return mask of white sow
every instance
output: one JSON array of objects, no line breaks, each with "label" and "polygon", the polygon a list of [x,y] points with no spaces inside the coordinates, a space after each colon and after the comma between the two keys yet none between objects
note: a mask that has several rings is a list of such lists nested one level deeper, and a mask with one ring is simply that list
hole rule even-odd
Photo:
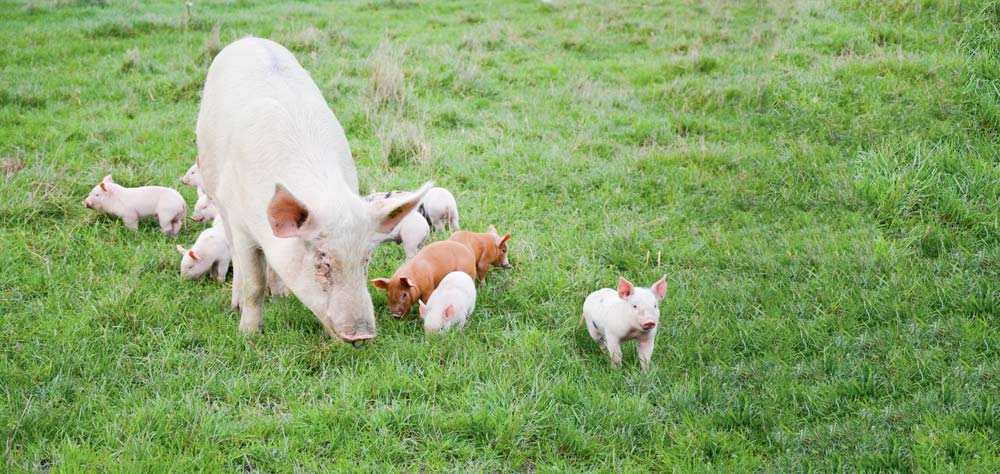
[{"label": "white sow", "polygon": [[128,188],[113,182],[112,175],[109,174],[95,187],[83,202],[85,207],[112,214],[122,219],[127,228],[137,230],[139,220],[149,217],[156,217],[163,232],[175,237],[180,229],[187,210],[186,204],[182,196],[174,189],[157,186],[151,186]]},{"label": "white sow", "polygon": [[654,346],[655,336],[659,318],[658,302],[665,296],[666,284],[665,276],[648,288],[637,288],[627,280],[620,277],[617,291],[610,288],[605,288],[591,293],[584,302],[581,323],[585,321],[590,335],[602,349],[606,349],[612,359],[612,366],[616,368],[621,365],[621,341],[638,339],[638,353],[642,372],[646,372]]},{"label": "white sow", "polygon": [[294,295],[317,316],[327,334],[348,341],[368,340],[376,336],[373,306],[367,287],[367,267],[370,253],[419,202],[433,184],[427,183],[416,193],[368,204],[359,196],[356,170],[344,131],[311,78],[289,51],[273,41],[250,37],[229,44],[213,60],[206,79],[196,130],[199,156],[198,166],[205,191],[214,201],[230,238],[234,267],[233,301],[240,311],[239,329],[250,334],[262,326],[265,294],[265,266],[269,264]]},{"label": "white sow", "polygon": [[454,326],[464,327],[468,317],[475,308],[476,298],[476,290],[472,278],[464,272],[449,272],[441,281],[426,304],[419,302],[419,313],[424,322],[425,333],[429,334],[443,332]]}]

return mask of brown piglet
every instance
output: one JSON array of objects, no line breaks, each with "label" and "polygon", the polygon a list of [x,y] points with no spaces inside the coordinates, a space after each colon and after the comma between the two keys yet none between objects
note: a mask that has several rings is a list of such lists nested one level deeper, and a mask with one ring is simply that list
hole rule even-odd
[{"label": "brown piglet", "polygon": [[409,316],[411,308],[419,300],[426,303],[441,280],[450,272],[461,271],[475,279],[476,260],[471,250],[463,244],[451,241],[441,241],[427,245],[412,258],[397,269],[390,279],[380,278],[372,280],[373,285],[386,291],[390,315],[397,318]]},{"label": "brown piglet", "polygon": [[473,252],[476,263],[476,271],[480,283],[484,283],[487,274],[491,266],[500,266],[506,268],[510,266],[507,256],[507,242],[511,236],[510,232],[500,237],[495,227],[491,224],[486,233],[460,231],[452,234],[449,240],[459,242],[465,245]]}]

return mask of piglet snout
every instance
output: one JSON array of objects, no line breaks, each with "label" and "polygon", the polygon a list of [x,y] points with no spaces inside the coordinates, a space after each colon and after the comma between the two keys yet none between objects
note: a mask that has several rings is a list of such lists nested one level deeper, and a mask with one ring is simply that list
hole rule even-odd
[{"label": "piglet snout", "polygon": [[648,330],[653,329],[656,325],[656,323],[652,321],[646,321],[641,325],[644,330]]}]

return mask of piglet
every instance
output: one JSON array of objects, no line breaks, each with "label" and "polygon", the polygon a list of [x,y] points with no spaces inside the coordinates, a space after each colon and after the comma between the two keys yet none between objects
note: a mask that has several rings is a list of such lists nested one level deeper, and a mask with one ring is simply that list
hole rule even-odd
[{"label": "piglet", "polygon": [[447,274],[441,281],[426,304],[422,301],[419,302],[419,315],[423,319],[425,332],[430,334],[447,331],[452,326],[464,327],[468,317],[474,309],[476,300],[476,291],[474,283],[470,276],[460,271],[455,271]]},{"label": "piglet", "polygon": [[195,187],[199,190],[203,188],[203,184],[197,161],[196,159],[196,163],[191,166],[187,171],[180,179],[180,183],[183,184]]},{"label": "piglet", "polygon": [[214,222],[212,227],[207,228],[200,233],[195,243],[189,250],[178,244],[176,248],[182,255],[180,271],[182,275],[193,280],[201,278],[206,274],[220,282],[225,282],[231,259],[230,249],[225,236],[221,218],[217,218]]},{"label": "piglet", "polygon": [[620,343],[625,340],[638,339],[638,353],[642,372],[647,372],[654,345],[655,336],[659,318],[658,302],[664,297],[667,285],[664,276],[649,288],[637,288],[627,280],[620,277],[617,292],[609,288],[600,289],[590,294],[585,300],[580,325],[586,322],[589,333],[602,349],[606,349],[611,357],[613,367],[618,368],[621,364],[621,352]]},{"label": "piglet", "polygon": [[197,222],[210,221],[214,220],[218,214],[217,209],[212,198],[203,192],[201,188],[197,189],[198,198],[191,216],[191,219]]},{"label": "piglet", "polygon": [[453,241],[439,241],[426,246],[411,259],[398,268],[390,279],[380,278],[371,281],[375,286],[386,291],[391,316],[398,318],[409,315],[413,305],[419,300],[426,303],[442,279],[449,273],[456,271],[465,272],[471,279],[475,274],[475,259],[470,249],[464,245]]},{"label": "piglet", "polygon": [[447,189],[440,187],[435,187],[428,191],[422,200],[418,210],[425,218],[429,225],[432,225],[438,231],[444,231],[446,224],[454,231],[460,230],[459,223],[458,207],[455,198]]},{"label": "piglet", "polygon": [[[402,245],[408,259],[413,257],[423,247],[426,240],[429,235],[430,229],[429,224],[423,216],[415,212],[411,212],[403,218],[381,243],[394,242]],[[365,201],[372,203],[408,193],[403,191],[392,191],[384,193],[379,193],[374,192],[364,197]]]},{"label": "piglet", "polygon": [[501,266],[506,268],[510,266],[507,256],[507,241],[512,237],[510,233],[500,236],[494,226],[490,225],[486,233],[477,233],[466,231],[459,231],[452,234],[449,240],[464,244],[472,250],[476,261],[477,275],[480,283],[485,283],[486,276],[491,266]]},{"label": "piglet", "polygon": [[178,234],[187,211],[187,206],[182,196],[174,189],[157,186],[149,186],[133,188],[127,188],[114,183],[110,173],[95,187],[83,202],[83,206],[120,217],[129,229],[136,230],[140,219],[155,216],[158,220],[162,231],[173,236]]}]

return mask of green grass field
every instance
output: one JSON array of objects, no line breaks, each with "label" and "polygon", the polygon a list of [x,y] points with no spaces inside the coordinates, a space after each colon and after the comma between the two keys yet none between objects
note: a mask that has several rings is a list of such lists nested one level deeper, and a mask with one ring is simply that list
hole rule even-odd
[{"label": "green grass field", "polygon": [[[258,472],[365,471],[920,471],[997,472],[1000,468],[1000,153],[1000,2],[963,0],[599,1],[438,2],[409,0],[353,2],[196,1],[148,2],[40,1],[0,3],[0,471]],[[252,34],[288,45],[315,80],[347,131],[364,191],[415,188],[430,178],[456,193],[465,229],[511,232],[512,269],[492,271],[466,330],[428,339],[417,322],[390,320],[383,293],[372,287],[379,337],[362,350],[325,338],[317,319],[292,297],[266,303],[264,333],[248,340],[237,332],[237,315],[229,309],[230,285],[182,280],[175,244],[191,244],[203,226],[188,224],[177,239],[166,237],[148,220],[135,232],[80,205],[89,190],[109,171],[121,184],[175,186],[196,155],[194,128],[203,81],[212,55],[231,41]],[[587,293],[616,283],[619,274],[647,286],[665,273],[669,284],[650,374],[640,374],[634,343],[624,345],[624,368],[615,371],[577,322]],[[404,259],[400,246],[378,249],[369,274],[387,277]],[[193,208],[194,189],[180,189]]]}]

